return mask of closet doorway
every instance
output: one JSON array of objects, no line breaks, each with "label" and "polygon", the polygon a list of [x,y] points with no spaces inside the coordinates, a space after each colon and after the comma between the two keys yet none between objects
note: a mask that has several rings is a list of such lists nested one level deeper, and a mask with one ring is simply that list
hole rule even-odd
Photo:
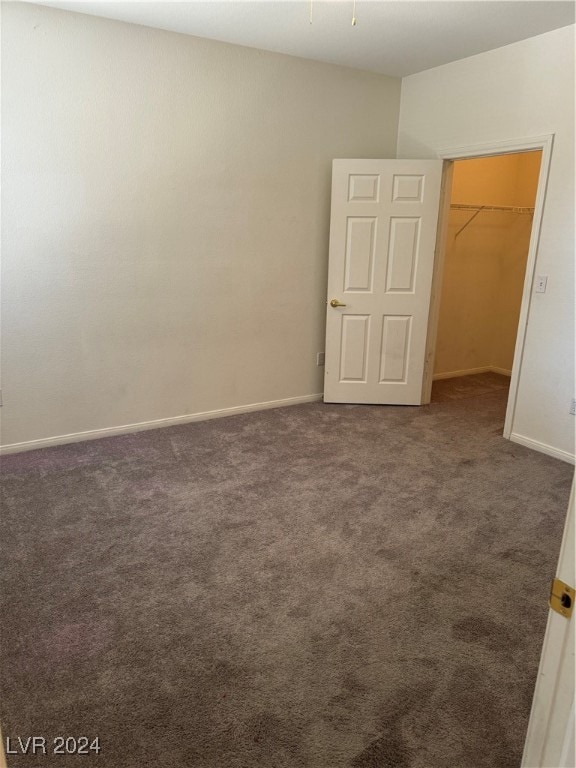
[{"label": "closet doorway", "polygon": [[440,291],[436,340],[433,358],[432,402],[464,398],[474,400],[474,407],[480,407],[482,395],[499,390],[508,390],[513,366],[542,158],[542,150],[522,152],[454,160],[449,205],[445,225],[444,261],[438,280]]}]

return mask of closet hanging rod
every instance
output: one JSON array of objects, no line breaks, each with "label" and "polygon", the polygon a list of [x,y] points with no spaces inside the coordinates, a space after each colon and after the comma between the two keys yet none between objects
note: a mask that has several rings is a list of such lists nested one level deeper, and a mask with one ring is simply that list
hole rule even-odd
[{"label": "closet hanging rod", "polygon": [[462,210],[474,210],[479,212],[480,210],[489,211],[503,211],[521,214],[534,214],[534,207],[504,206],[486,205],[462,204],[453,204],[449,205],[451,209]]},{"label": "closet hanging rod", "polygon": [[519,214],[534,214],[534,208],[528,207],[504,206],[475,205],[469,204],[453,204],[449,207],[454,210],[473,210],[475,212],[455,234],[455,239],[461,234],[478,215],[482,211],[498,211],[511,212]]}]

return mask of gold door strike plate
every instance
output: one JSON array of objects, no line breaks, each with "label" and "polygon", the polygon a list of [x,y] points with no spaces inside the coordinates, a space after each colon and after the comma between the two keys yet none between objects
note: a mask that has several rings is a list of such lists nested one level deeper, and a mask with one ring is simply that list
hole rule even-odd
[{"label": "gold door strike plate", "polygon": [[549,601],[550,607],[555,611],[567,618],[571,616],[573,611],[575,596],[575,589],[571,587],[556,577],[552,583]]}]

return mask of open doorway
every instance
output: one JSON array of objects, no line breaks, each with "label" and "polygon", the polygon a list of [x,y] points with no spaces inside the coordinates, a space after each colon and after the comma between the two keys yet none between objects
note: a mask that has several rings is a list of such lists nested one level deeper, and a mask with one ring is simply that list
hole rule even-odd
[{"label": "open doorway", "polygon": [[480,404],[482,395],[496,391],[507,393],[512,373],[542,158],[542,150],[529,151],[455,160],[452,165],[452,181],[445,235],[444,262],[438,280],[441,287],[436,341],[433,359],[432,402],[464,398],[475,399],[475,407]]}]

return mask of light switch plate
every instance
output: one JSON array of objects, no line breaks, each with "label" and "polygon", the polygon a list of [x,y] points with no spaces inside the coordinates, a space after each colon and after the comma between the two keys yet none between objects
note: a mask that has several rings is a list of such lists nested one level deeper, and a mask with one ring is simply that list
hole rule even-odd
[{"label": "light switch plate", "polygon": [[547,285],[547,276],[541,276],[541,275],[536,277],[536,284],[535,293],[545,293]]}]

